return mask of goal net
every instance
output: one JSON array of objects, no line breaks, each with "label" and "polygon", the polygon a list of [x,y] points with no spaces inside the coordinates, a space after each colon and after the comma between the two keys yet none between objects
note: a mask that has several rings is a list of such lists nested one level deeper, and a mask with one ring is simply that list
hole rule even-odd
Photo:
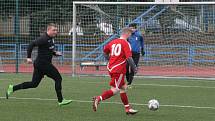
[{"label": "goal net", "polygon": [[138,29],[144,35],[144,45],[145,55],[140,57],[138,75],[145,76],[178,76],[207,77],[214,77],[215,75],[215,22],[215,2],[176,2],[178,3],[170,2],[167,3],[141,2],[74,2],[73,17],[73,27],[79,28],[74,30],[73,43],[75,47],[73,50],[74,59],[73,68],[75,74],[108,74],[104,63],[106,62],[103,56],[102,51],[104,45],[113,39],[119,37],[120,30],[124,27],[128,26],[131,23],[137,23]]}]

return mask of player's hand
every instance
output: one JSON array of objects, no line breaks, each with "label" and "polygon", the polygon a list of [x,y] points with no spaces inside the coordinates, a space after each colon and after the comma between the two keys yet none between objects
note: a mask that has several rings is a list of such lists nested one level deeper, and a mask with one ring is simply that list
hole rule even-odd
[{"label": "player's hand", "polygon": [[27,58],[27,63],[30,64],[32,63],[32,59],[31,58]]},{"label": "player's hand", "polygon": [[56,51],[55,54],[57,56],[62,56],[62,53],[58,51]]},{"label": "player's hand", "polygon": [[137,66],[134,70],[134,74],[137,74],[137,70],[138,72]]},{"label": "player's hand", "polygon": [[109,60],[109,55],[105,53],[104,52],[104,56],[106,60]]},{"label": "player's hand", "polygon": [[145,53],[144,49],[141,49],[141,55],[144,56],[145,54]]}]

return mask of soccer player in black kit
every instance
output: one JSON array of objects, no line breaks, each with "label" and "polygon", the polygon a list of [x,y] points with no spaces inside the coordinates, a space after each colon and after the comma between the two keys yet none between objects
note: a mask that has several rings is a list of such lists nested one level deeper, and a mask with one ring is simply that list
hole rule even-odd
[{"label": "soccer player in black kit", "polygon": [[58,31],[56,25],[52,23],[47,26],[47,32],[45,33],[37,39],[29,44],[27,51],[27,63],[32,63],[31,55],[33,48],[37,46],[38,48],[38,54],[33,64],[34,68],[32,80],[28,82],[26,82],[16,85],[9,85],[9,86],[6,92],[6,96],[7,100],[9,96],[10,95],[14,92],[21,89],[36,88],[39,84],[44,76],[45,75],[51,78],[55,81],[55,89],[57,96],[58,100],[58,104],[59,106],[64,105],[71,103],[72,100],[67,100],[63,98],[61,90],[62,90],[62,84],[61,86],[62,80],[62,78],[59,72],[56,67],[52,64],[52,59],[53,55],[58,56],[62,56],[61,52],[55,51],[54,50],[55,47],[54,42],[54,37],[57,36]]}]

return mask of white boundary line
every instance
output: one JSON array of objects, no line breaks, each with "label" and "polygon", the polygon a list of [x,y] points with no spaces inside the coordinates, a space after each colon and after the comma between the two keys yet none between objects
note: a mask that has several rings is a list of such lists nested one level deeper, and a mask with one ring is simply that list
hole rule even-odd
[{"label": "white boundary line", "polygon": [[176,87],[189,88],[204,88],[211,89],[215,89],[215,87],[203,86],[191,86],[177,85],[168,85],[154,84],[134,84],[132,85],[137,85],[150,86],[154,86],[167,87]]},{"label": "white boundary line", "polygon": [[[152,79],[181,79],[189,81],[206,81],[204,80],[209,81],[214,81],[215,83],[215,78],[211,77],[195,77],[183,76],[179,77],[181,76],[148,76],[136,75],[133,77],[137,78],[141,78]],[[97,77],[109,77],[109,75],[105,74],[99,74],[101,75],[95,74],[81,74],[80,77],[90,77],[88,76]],[[180,81],[182,80],[178,80]]]},{"label": "white boundary line", "polygon": [[[162,107],[169,107],[182,108],[186,108],[201,109],[210,109],[215,110],[215,107],[204,107],[194,106],[190,106],[174,105],[159,105]],[[10,97],[10,99],[21,100],[33,100],[48,101],[57,101],[56,99],[40,98],[22,98],[14,97]],[[80,100],[71,100],[74,102],[88,103],[92,103],[92,101]],[[118,104],[122,105],[122,103],[118,102],[110,102],[106,101],[101,103],[110,104],[116,104],[120,105]],[[131,103],[132,105],[143,106],[147,106],[147,104],[135,103]],[[0,97],[0,99],[5,99],[6,101],[6,97]]]},{"label": "white boundary line", "polygon": [[196,80],[194,81],[199,80],[206,80],[215,81],[215,78],[211,77],[184,77],[186,76],[182,77],[184,76],[180,77],[174,76],[176,77],[172,76],[141,76],[138,75],[134,77],[141,78],[147,78],[151,79],[149,78],[162,79],[184,79],[193,80],[191,81]]},{"label": "white boundary line", "polygon": [[[215,89],[214,85],[213,87],[211,86],[192,86],[178,85],[170,85],[156,84],[150,83],[152,84],[134,84],[132,85],[145,86],[153,86],[166,87],[174,87],[187,88],[197,88],[210,89]],[[101,84],[105,82],[83,82],[85,83],[89,83],[90,85],[90,83],[95,84]]]}]

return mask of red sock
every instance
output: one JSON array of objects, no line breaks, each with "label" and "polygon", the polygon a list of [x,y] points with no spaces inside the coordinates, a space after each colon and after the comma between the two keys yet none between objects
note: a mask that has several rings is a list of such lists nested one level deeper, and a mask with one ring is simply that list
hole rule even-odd
[{"label": "red sock", "polygon": [[128,98],[126,93],[120,93],[121,100],[123,103],[125,107],[129,107]]},{"label": "red sock", "polygon": [[99,96],[99,101],[108,99],[109,98],[113,96],[113,91],[112,90],[108,90],[104,92],[103,92],[101,96]]}]

